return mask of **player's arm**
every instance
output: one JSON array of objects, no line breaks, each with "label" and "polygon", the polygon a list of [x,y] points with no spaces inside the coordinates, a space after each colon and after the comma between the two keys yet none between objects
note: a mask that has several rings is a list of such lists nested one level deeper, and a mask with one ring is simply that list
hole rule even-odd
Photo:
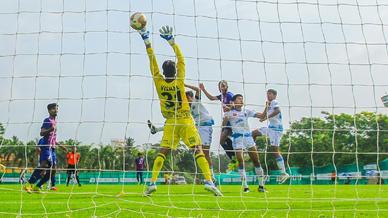
[{"label": "player's arm", "polygon": [[46,136],[55,129],[52,127],[48,129],[42,128],[40,132],[40,136]]},{"label": "player's arm", "polygon": [[45,119],[43,122],[42,126],[41,127],[40,136],[44,137],[45,136],[46,136],[51,133],[51,132],[55,130],[56,127],[53,125],[51,123],[49,119]]},{"label": "player's arm", "polygon": [[172,47],[177,58],[177,78],[180,79],[184,80],[185,78],[185,63],[183,55],[179,46],[175,43],[173,43]]},{"label": "player's arm", "polygon": [[154,79],[156,78],[160,78],[162,77],[160,73],[159,66],[158,68],[157,60],[150,42],[149,35],[150,34],[148,30],[144,27],[143,29],[139,30],[138,31],[143,40],[146,47],[147,54],[149,58],[150,62],[150,67],[151,73]]},{"label": "player's arm", "polygon": [[187,84],[185,84],[185,88],[186,87],[193,90],[194,92],[195,90],[195,97],[198,99],[200,99],[200,91],[201,91],[198,87]]},{"label": "player's arm", "polygon": [[245,113],[247,117],[258,118],[260,118],[261,113],[260,112],[256,112],[256,111],[245,108]]},{"label": "player's arm", "polygon": [[63,149],[67,154],[68,150],[65,146],[66,145],[58,145],[58,147],[62,149]]},{"label": "player's arm", "polygon": [[51,126],[53,127],[42,127],[40,132],[40,136],[46,136],[50,133],[55,130],[55,127]]},{"label": "player's arm", "polygon": [[258,118],[260,118],[260,122],[262,122],[266,120],[268,118],[267,115],[269,104],[269,102],[266,102],[265,107],[262,113],[261,112],[261,116]]},{"label": "player's arm", "polygon": [[270,115],[269,113],[266,117],[265,115],[267,114],[268,107],[269,107],[271,103],[268,103],[267,101],[267,105],[265,111],[266,112],[263,117],[264,118],[260,119],[261,122],[267,120],[265,119],[269,119],[279,114],[281,111],[280,112],[280,107],[275,105],[274,110]]},{"label": "player's arm", "polygon": [[222,127],[226,127],[228,124],[229,119],[228,115],[225,115],[223,119],[222,126]]},{"label": "player's arm", "polygon": [[270,114],[269,114],[267,118],[269,119],[277,115],[281,112],[279,107],[275,108],[274,111]]},{"label": "player's arm", "polygon": [[211,95],[205,88],[204,84],[202,82],[201,84],[200,82],[199,87],[201,90],[202,91],[203,91],[207,98],[212,101],[217,100],[218,100],[220,99],[216,96]]},{"label": "player's arm", "polygon": [[160,34],[160,36],[164,39],[170,44],[173,49],[177,59],[177,78],[180,79],[184,80],[185,78],[185,62],[184,57],[179,46],[175,42],[174,36],[173,33],[173,28],[167,25],[165,26],[164,26],[159,30]]},{"label": "player's arm", "polygon": [[35,150],[35,153],[38,155],[40,155],[40,152],[41,150],[39,146],[37,146]]},{"label": "player's arm", "polygon": [[223,105],[223,109],[225,113],[226,112],[230,111],[233,107],[233,105],[229,104],[227,105]]},{"label": "player's arm", "polygon": [[256,112],[253,117],[256,118],[261,119],[263,117],[261,112]]}]

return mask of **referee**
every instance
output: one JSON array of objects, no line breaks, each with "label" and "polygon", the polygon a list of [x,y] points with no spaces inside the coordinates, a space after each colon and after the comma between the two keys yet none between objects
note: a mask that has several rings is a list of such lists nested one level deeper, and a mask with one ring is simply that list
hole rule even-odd
[{"label": "referee", "polygon": [[71,152],[67,153],[67,156],[66,156],[68,164],[68,168],[67,173],[68,177],[67,178],[67,182],[66,186],[68,186],[71,178],[72,174],[74,174],[77,182],[78,186],[81,186],[79,179],[78,172],[76,169],[76,165],[77,167],[79,162],[80,156],[80,154],[76,152],[76,148],[74,145]]}]

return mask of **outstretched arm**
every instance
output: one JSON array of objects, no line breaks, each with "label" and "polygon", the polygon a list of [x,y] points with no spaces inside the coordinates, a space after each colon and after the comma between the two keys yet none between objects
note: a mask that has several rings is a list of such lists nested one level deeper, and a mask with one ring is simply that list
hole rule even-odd
[{"label": "outstretched arm", "polygon": [[148,58],[149,56],[150,63],[150,67],[151,73],[154,79],[161,78],[162,78],[157,62],[157,60],[153,50],[151,44],[149,37],[149,31],[144,27],[143,29],[139,30],[138,31],[143,40],[146,47]]},{"label": "outstretched arm", "polygon": [[195,95],[197,98],[200,98],[200,89],[198,87],[187,84],[185,84],[185,87],[189,88],[195,91],[196,92]]},{"label": "outstretched arm", "polygon": [[204,84],[202,82],[201,84],[200,82],[199,87],[205,94],[209,100],[213,101],[216,100],[220,100],[215,96],[211,95],[205,88]]},{"label": "outstretched arm", "polygon": [[177,59],[177,78],[180,79],[184,80],[185,78],[185,63],[184,58],[179,46],[175,43],[175,41],[173,33],[173,28],[167,25],[165,26],[164,26],[159,30],[160,32],[160,36],[164,39],[170,44],[173,49]]},{"label": "outstretched arm", "polygon": [[171,45],[177,58],[177,78],[180,79],[184,80],[185,78],[185,61],[182,53],[179,46],[175,43],[175,42]]}]

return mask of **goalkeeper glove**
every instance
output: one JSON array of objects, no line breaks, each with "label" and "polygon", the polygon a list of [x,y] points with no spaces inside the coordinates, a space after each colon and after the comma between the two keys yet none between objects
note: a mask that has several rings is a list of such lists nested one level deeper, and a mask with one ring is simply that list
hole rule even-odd
[{"label": "goalkeeper glove", "polygon": [[160,35],[163,39],[167,40],[167,42],[171,45],[175,44],[174,43],[173,28],[167,25],[165,26],[164,26],[159,30],[160,34]]},{"label": "goalkeeper glove", "polygon": [[139,30],[138,31],[138,32],[144,41],[144,42],[146,45],[150,45],[151,43],[149,39],[150,32],[144,27],[143,29]]}]

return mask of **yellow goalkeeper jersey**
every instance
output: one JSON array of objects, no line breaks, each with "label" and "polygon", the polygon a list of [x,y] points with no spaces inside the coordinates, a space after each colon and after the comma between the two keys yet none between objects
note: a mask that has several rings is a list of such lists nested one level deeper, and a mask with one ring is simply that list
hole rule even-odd
[{"label": "yellow goalkeeper jersey", "polygon": [[176,79],[171,82],[166,82],[164,78],[160,72],[154,52],[152,48],[148,48],[147,51],[150,61],[150,68],[153,78],[154,82],[160,101],[161,112],[164,118],[169,119],[176,119],[189,118],[191,117],[190,108],[188,101],[185,94],[185,88],[184,84],[185,76],[185,63],[183,55],[178,45],[176,43],[172,46],[177,58],[177,72]]}]

